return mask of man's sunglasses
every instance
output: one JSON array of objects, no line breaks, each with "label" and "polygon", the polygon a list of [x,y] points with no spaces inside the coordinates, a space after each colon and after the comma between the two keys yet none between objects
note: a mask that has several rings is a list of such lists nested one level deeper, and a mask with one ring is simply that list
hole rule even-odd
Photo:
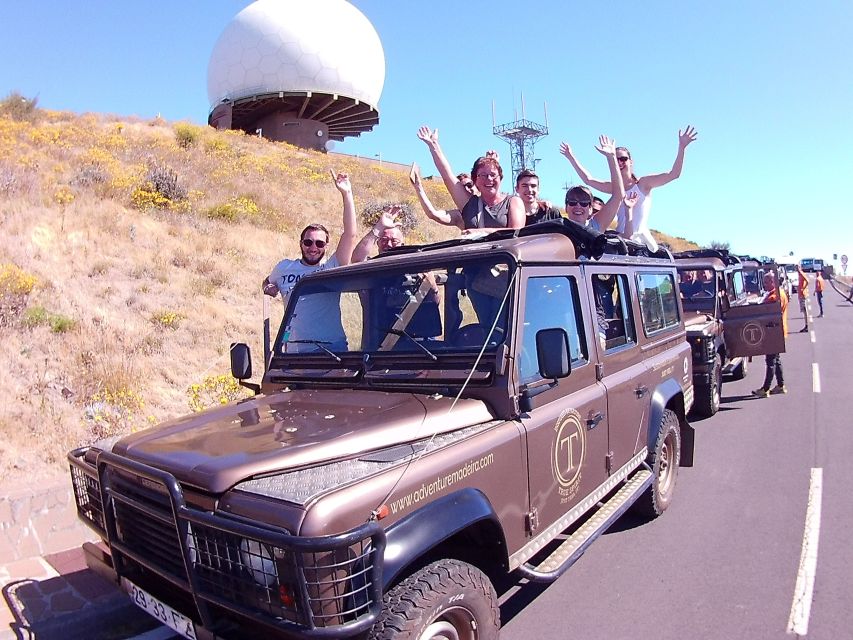
[{"label": "man's sunglasses", "polygon": [[317,248],[322,249],[327,245],[327,242],[323,240],[316,240],[308,238],[302,239],[302,245],[307,248],[312,246],[316,246]]},{"label": "man's sunglasses", "polygon": [[566,205],[570,207],[578,206],[584,207],[588,207],[591,205],[591,201],[586,200],[588,201],[574,200],[571,199],[566,201]]}]

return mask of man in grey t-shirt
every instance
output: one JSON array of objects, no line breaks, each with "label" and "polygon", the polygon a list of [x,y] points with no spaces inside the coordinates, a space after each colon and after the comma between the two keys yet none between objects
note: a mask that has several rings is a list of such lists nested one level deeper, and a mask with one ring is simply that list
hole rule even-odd
[{"label": "man in grey t-shirt", "polygon": [[[334,183],[343,198],[343,233],[331,258],[324,260],[328,252],[329,233],[325,226],[318,224],[310,224],[303,229],[300,238],[301,259],[287,259],[280,261],[264,281],[263,290],[265,294],[274,297],[280,293],[286,308],[293,287],[305,275],[328,268],[350,264],[356,240],[356,224],[354,203],[351,184],[347,174],[331,172]],[[334,298],[315,296],[307,307],[302,307],[299,316],[291,320],[289,340],[296,340],[305,337],[337,343],[344,334],[340,320],[340,309]]]}]

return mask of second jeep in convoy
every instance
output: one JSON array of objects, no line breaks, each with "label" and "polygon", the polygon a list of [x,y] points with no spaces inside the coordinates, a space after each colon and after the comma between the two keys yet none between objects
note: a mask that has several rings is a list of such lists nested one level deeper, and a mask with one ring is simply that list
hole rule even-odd
[{"label": "second jeep in convoy", "polygon": [[[102,538],[106,546],[85,545],[89,565],[120,583],[137,604],[187,638],[246,637],[497,638],[501,626],[494,582],[510,572],[533,581],[554,581],[631,505],[651,518],[664,512],[673,497],[679,466],[693,464],[693,431],[686,419],[693,397],[690,357],[678,293],[675,263],[666,251],[649,256],[644,247],[593,234],[567,221],[426,246],[400,247],[368,262],[307,275],[295,288],[264,365],[263,378],[251,398],[69,453],[78,513]],[[232,373],[242,381],[252,378],[248,347],[232,346]]]},{"label": "second jeep in convoy", "polygon": [[[728,374],[734,379],[742,379],[747,373],[748,357],[785,352],[785,342],[781,321],[781,309],[779,301],[762,303],[761,289],[750,292],[745,285],[742,262],[725,250],[707,249],[681,252],[674,255],[679,275],[679,286],[685,318],[688,340],[692,349],[693,377],[695,393],[694,411],[697,415],[707,417],[714,415],[720,408],[723,377]],[[774,264],[760,270],[756,261],[754,278],[762,277],[765,271],[776,272]]]}]

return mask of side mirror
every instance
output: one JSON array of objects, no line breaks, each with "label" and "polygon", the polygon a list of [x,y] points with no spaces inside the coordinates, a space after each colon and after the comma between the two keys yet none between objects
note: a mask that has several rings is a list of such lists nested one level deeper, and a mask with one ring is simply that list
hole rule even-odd
[{"label": "side mirror", "polygon": [[230,346],[230,354],[231,372],[232,376],[238,380],[245,380],[251,378],[252,374],[251,356],[249,347],[244,343],[232,343]]},{"label": "side mirror", "polygon": [[569,351],[568,335],[563,328],[550,328],[541,330],[536,333],[536,346],[539,371],[543,378],[550,379],[566,378],[571,372],[571,362]]}]

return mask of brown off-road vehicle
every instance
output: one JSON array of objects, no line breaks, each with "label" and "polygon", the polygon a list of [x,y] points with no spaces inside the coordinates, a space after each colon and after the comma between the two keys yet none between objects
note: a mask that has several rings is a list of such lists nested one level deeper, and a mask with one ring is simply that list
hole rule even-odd
[{"label": "brown off-road vehicle", "polygon": [[[661,514],[672,501],[679,466],[693,464],[693,431],[685,417],[693,398],[690,358],[678,295],[675,263],[666,251],[649,256],[643,247],[593,234],[566,220],[427,246],[402,247],[369,261],[307,276],[295,288],[266,358],[256,396],[68,454],[79,514],[107,543],[85,546],[90,566],[119,582],[137,604],[187,638],[246,637],[497,638],[500,624],[494,581],[513,575],[536,581],[556,580],[630,505],[651,517]],[[232,373],[245,382],[252,377],[248,347],[232,345]]]},{"label": "brown off-road vehicle", "polygon": [[748,357],[785,352],[785,341],[781,321],[781,308],[779,302],[761,302],[764,294],[763,283],[757,284],[766,272],[776,273],[775,265],[760,265],[757,261],[749,260],[749,287],[741,259],[724,250],[707,249],[681,252],[674,255],[679,275],[679,288],[684,313],[688,340],[692,349],[693,379],[695,392],[694,413],[708,418],[719,411],[724,376],[735,380],[742,379],[747,373]]}]

